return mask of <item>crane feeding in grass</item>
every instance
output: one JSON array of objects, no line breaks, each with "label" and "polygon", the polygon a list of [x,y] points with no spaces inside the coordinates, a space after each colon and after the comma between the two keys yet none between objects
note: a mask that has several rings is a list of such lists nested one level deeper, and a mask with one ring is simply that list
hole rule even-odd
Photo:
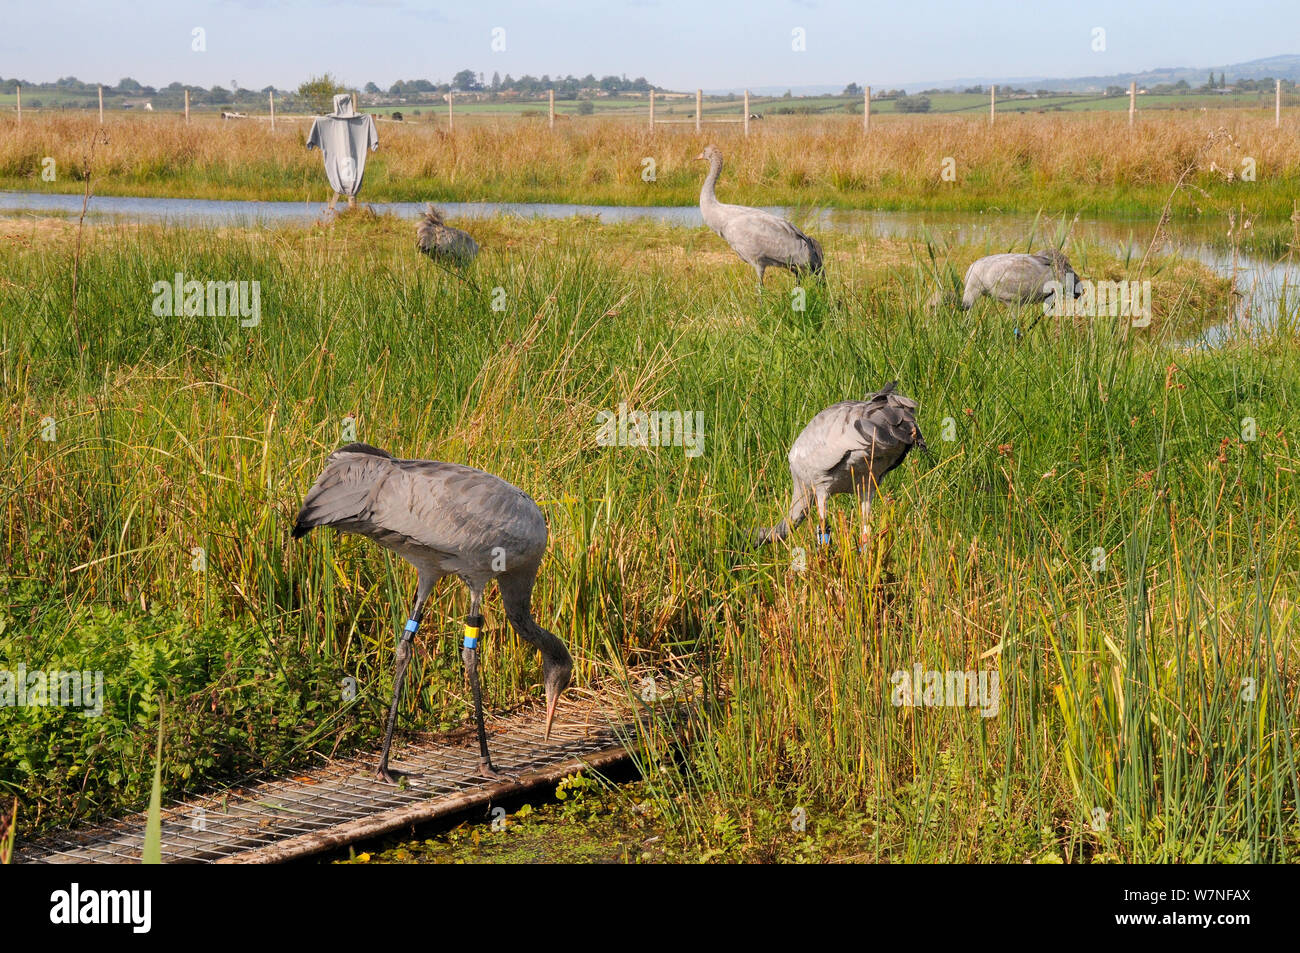
[{"label": "crane feeding in grass", "polygon": [[[1066,256],[1056,249],[1049,249],[1036,253],[1005,253],[983,257],[972,263],[966,272],[961,307],[968,310],[983,294],[1005,303],[1023,305],[1044,302],[1056,293],[1056,282],[1060,285],[1062,292],[1076,298],[1082,294],[1078,277]],[[942,303],[943,296],[940,291],[931,300],[932,304]]]},{"label": "crane feeding in grass", "polygon": [[351,443],[333,452],[304,500],[292,533],[298,539],[318,525],[363,535],[403,557],[419,573],[414,605],[396,650],[394,687],[378,774],[382,780],[393,783],[388,761],[406,671],[425,604],[436,583],[446,575],[457,575],[469,589],[471,600],[466,620],[462,655],[473,696],[482,773],[497,776],[488,752],[478,668],[478,637],[482,626],[481,605],[487,583],[496,578],[507,618],[518,635],[540,651],[546,702],[545,734],[548,739],[558,699],[570,682],[573,660],[561,640],[532,619],[531,595],[548,540],[547,525],[537,504],[523,491],[489,473],[456,463],[397,459],[385,451],[363,443]]},{"label": "crane feeding in grass", "polygon": [[758,544],[785,539],[805,518],[811,504],[815,502],[819,518],[818,543],[830,543],[826,522],[827,499],[834,494],[854,493],[859,499],[863,526],[862,541],[866,541],[872,499],[885,475],[900,465],[913,447],[928,450],[916,420],[916,402],[896,392],[896,380],[865,399],[839,402],[817,414],[796,439],[788,455],[793,491],[787,516],[777,526],[757,531]]},{"label": "crane feeding in grass", "polygon": [[458,266],[468,265],[477,255],[479,247],[473,238],[466,232],[446,224],[441,212],[434,205],[429,205],[417,226],[417,249],[434,260],[446,260]]},{"label": "crane feeding in grass", "polygon": [[716,146],[709,145],[695,158],[709,162],[709,170],[701,191],[700,206],[704,222],[729,244],[739,257],[755,269],[760,294],[766,267],[786,268],[798,276],[808,273],[822,276],[824,263],[822,249],[819,243],[786,220],[764,210],[719,202],[714,191],[722,169],[723,156]]}]

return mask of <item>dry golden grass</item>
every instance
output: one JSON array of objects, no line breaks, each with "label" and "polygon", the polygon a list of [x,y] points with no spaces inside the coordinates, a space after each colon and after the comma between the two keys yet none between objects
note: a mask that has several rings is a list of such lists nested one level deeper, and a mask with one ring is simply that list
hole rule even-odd
[{"label": "dry golden grass", "polygon": [[[1271,115],[1249,110],[1165,112],[1143,116],[1133,130],[1121,114],[1004,116],[992,127],[981,117],[892,117],[876,122],[865,137],[856,118],[781,117],[756,122],[748,139],[735,126],[709,127],[698,136],[689,126],[651,132],[645,125],[613,120],[576,121],[553,130],[531,120],[478,118],[450,132],[431,122],[382,123],[379,148],[369,161],[362,197],[374,201],[423,199],[606,202],[618,204],[693,204],[703,169],[693,160],[705,140],[716,141],[728,155],[721,189],[725,198],[754,203],[1075,210],[1158,213],[1181,178],[1187,187],[1176,210],[1192,212],[1197,204],[1248,205],[1259,210],[1289,213],[1300,176],[1300,121],[1291,116],[1276,130]],[[216,198],[322,199],[325,192],[319,154],[305,150],[307,121],[283,121],[273,133],[267,123],[133,116],[109,121],[92,155],[97,191]],[[94,116],[45,116],[0,124],[0,184],[10,188],[75,190],[91,157],[89,144],[100,127]],[[55,160],[58,178],[52,186],[40,180],[41,161],[48,156]],[[656,181],[641,179],[645,157],[656,159]],[[940,178],[945,157],[955,162],[956,182]],[[1246,157],[1254,161],[1256,181],[1241,181]]]}]

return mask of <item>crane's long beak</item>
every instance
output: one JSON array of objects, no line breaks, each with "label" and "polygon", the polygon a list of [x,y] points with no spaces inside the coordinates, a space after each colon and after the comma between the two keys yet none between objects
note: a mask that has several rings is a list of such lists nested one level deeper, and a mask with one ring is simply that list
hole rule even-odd
[{"label": "crane's long beak", "polygon": [[555,713],[558,700],[558,696],[547,700],[546,717],[544,736],[544,740],[549,741],[553,720]]},{"label": "crane's long beak", "polygon": [[706,159],[706,156],[702,153],[695,157],[696,160],[702,160]]}]

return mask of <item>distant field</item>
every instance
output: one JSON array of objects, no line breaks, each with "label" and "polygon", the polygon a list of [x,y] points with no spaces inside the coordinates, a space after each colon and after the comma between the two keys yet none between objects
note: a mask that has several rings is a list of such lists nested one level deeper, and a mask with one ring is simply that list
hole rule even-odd
[{"label": "distant field", "polygon": [[[1271,92],[1146,94],[1138,95],[1138,110],[1271,109],[1275,100]],[[1031,97],[999,94],[997,107],[1000,112],[1128,111],[1128,96],[1085,93]],[[782,97],[751,96],[751,112],[774,114],[787,109],[799,114],[862,114],[862,96]],[[477,102],[461,96],[453,103],[456,113],[507,116],[547,113],[547,98]],[[64,111],[94,103],[96,94],[35,91],[24,92],[24,111]],[[986,93],[931,93],[929,115],[988,111],[989,97]],[[648,97],[642,94],[592,99],[593,117],[627,117],[634,114],[644,117],[648,111]],[[447,108],[442,98],[425,102],[377,103],[362,95],[364,110],[386,116],[397,110],[408,116],[445,115]],[[125,109],[122,98],[105,94],[105,112],[122,113],[144,112],[139,103],[150,100],[156,113],[174,113],[183,110],[181,103],[148,96],[127,97],[132,106]],[[694,117],[694,94],[690,93],[656,94],[656,114],[670,117]],[[245,101],[221,105],[191,103],[192,115],[226,110],[267,114],[268,102],[263,96],[252,103]],[[703,115],[741,115],[742,96],[704,98]],[[575,115],[584,100],[556,99],[556,115]],[[872,101],[872,115],[899,113],[894,99]],[[0,93],[0,110],[15,108],[17,99],[13,93]],[[1284,108],[1300,108],[1300,96],[1284,93]]]}]

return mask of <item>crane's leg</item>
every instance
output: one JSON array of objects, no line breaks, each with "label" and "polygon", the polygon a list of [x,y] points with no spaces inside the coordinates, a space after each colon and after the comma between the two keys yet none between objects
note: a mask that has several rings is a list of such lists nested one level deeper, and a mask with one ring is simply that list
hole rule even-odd
[{"label": "crane's leg", "polygon": [[831,538],[827,521],[827,496],[819,489],[816,493],[816,502],[819,519],[817,535],[817,543],[822,546],[830,546]]},{"label": "crane's leg", "polygon": [[466,620],[462,655],[474,702],[477,733],[481,759],[480,766],[480,773],[489,777],[500,777],[500,772],[492,765],[487,744],[480,680],[478,670],[478,641],[483,622],[480,612],[483,593],[483,587],[471,588],[471,602],[470,613]]},{"label": "crane's leg", "polygon": [[424,605],[439,577],[420,573],[414,607],[399,640],[395,654],[394,687],[377,778],[387,783],[395,783],[393,775],[402,772],[391,772],[388,767],[389,754],[398,714],[405,676],[413,650],[413,640],[422,618]]},{"label": "crane's leg", "polygon": [[763,290],[763,282],[765,269],[765,265],[757,264],[754,266],[757,276],[757,287],[758,293],[761,297]]}]

